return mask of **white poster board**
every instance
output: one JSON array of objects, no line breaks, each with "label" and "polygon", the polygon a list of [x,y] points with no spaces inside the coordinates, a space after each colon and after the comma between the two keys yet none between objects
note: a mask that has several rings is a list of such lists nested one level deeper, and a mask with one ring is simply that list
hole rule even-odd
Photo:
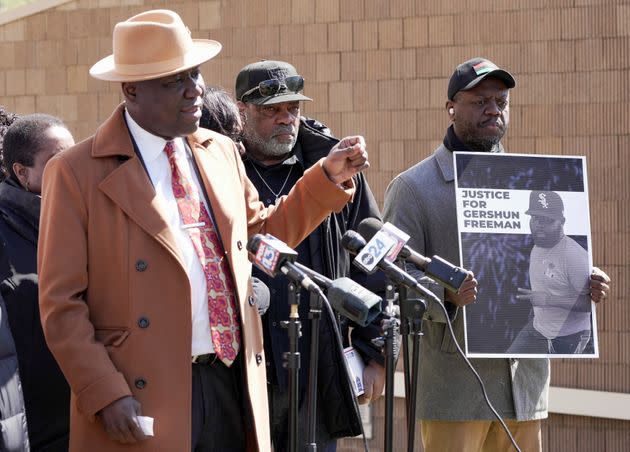
[{"label": "white poster board", "polygon": [[472,357],[598,357],[598,344],[594,305],[590,300],[588,283],[592,264],[592,256],[586,163],[584,157],[550,156],[456,152],[454,158],[458,229],[461,266],[474,272],[479,283],[477,301],[464,309],[465,343],[466,355]]}]

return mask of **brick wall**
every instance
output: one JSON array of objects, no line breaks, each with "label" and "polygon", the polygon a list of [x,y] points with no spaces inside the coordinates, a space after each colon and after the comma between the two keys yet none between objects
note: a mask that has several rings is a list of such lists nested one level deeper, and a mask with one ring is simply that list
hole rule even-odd
[{"label": "brick wall", "polygon": [[[64,117],[77,139],[88,137],[121,99],[118,85],[92,80],[86,72],[95,61],[111,52],[111,31],[115,23],[145,9],[168,7],[180,13],[195,37],[218,39],[225,46],[221,55],[202,67],[206,81],[231,88],[238,69],[254,60],[275,58],[291,61],[307,79],[306,92],[315,101],[305,105],[305,112],[327,123],[339,135],[358,133],[365,135],[373,164],[367,176],[379,202],[391,177],[428,155],[442,137],[448,120],[444,107],[447,79],[457,63],[480,54],[511,70],[517,76],[518,86],[512,93],[512,122],[506,143],[512,152],[587,155],[589,174],[594,261],[615,279],[611,299],[598,312],[601,358],[597,360],[553,361],[552,385],[630,393],[630,292],[628,276],[630,248],[630,181],[630,121],[628,103],[630,96],[630,5],[621,0],[255,0],[165,2],[137,0],[50,0],[51,8],[7,22],[0,16],[0,53],[0,103],[17,113],[46,112]],[[630,422],[553,414],[544,425],[546,450],[619,451],[630,448]],[[360,441],[343,440],[340,450],[361,450]],[[380,450],[383,436],[377,423],[373,450]],[[382,404],[376,404],[375,416],[382,416]]]}]

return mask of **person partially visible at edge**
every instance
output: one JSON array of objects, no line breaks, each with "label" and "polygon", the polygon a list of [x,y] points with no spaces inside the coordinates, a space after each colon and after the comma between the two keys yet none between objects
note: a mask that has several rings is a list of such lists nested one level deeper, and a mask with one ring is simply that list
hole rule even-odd
[{"label": "person partially visible at edge", "polygon": [[[68,450],[69,415],[70,391],[65,379],[46,344],[39,316],[37,264],[37,251],[41,196],[41,183],[44,167],[51,157],[75,144],[72,135],[60,119],[45,114],[34,114],[20,117],[7,128],[2,145],[2,169],[6,177],[0,184],[0,292],[5,303],[8,323],[10,327],[19,365],[19,379],[26,411],[26,422],[22,424],[27,428],[31,451],[50,452],[63,452]],[[5,383],[12,378],[0,378]],[[21,424],[16,422],[13,427]]]},{"label": "person partially visible at edge", "polygon": [[[21,386],[17,354],[14,341],[8,321],[6,305],[0,293],[0,428],[0,451],[19,452],[30,449],[23,394]],[[5,110],[3,106],[0,106],[0,153],[4,135],[9,126],[16,120],[18,116]],[[6,175],[0,170],[0,181],[5,179]]]},{"label": "person partially visible at edge", "polygon": [[[271,205],[280,197],[290,192],[301,176],[339,142],[325,125],[301,116],[301,103],[312,100],[302,93],[305,81],[294,66],[286,62],[269,60],[252,63],[241,69],[235,80],[235,92],[242,122],[243,163],[248,176],[257,189],[265,205]],[[338,321],[324,309],[318,339],[318,392],[316,420],[316,442],[319,450],[332,451],[336,450],[336,438],[359,435],[362,429],[358,406],[344,366],[343,347],[349,345],[347,318],[339,318],[343,340],[336,335],[333,323]],[[356,174],[354,178],[355,192],[353,200],[340,211],[329,216],[305,239],[296,247],[299,262],[332,279],[349,276],[376,292],[384,292],[384,278],[369,279],[351,265],[351,259],[339,242],[347,230],[356,229],[361,220],[370,217],[381,218],[378,206],[363,174]],[[263,320],[267,365],[272,441],[276,452],[287,451],[289,416],[288,372],[283,363],[283,355],[290,349],[287,331],[280,327],[281,321],[289,319],[288,280],[282,277],[272,278],[255,267],[253,273],[270,287],[272,302]],[[364,328],[354,325],[351,343],[362,356],[366,364],[363,379],[366,393],[358,399],[363,403],[378,399],[384,388],[383,359],[379,349],[372,344],[371,339],[380,335],[380,317],[371,325]],[[298,437],[302,445],[307,438],[309,414],[307,401],[311,343],[308,295],[304,290],[299,308],[302,330],[299,346],[300,356]],[[297,220],[297,211],[290,221]]]},{"label": "person partially visible at edge", "polygon": [[0,292],[5,302],[8,320],[17,352],[20,380],[26,411],[26,418],[31,451],[68,451],[69,413],[70,392],[68,385],[46,344],[39,316],[37,264],[37,252],[41,197],[41,181],[45,165],[52,156],[74,145],[73,137],[60,119],[44,114],[33,114],[20,117],[6,131],[2,145],[2,169],[6,177],[0,184]]},{"label": "person partially visible at edge", "polygon": [[584,275],[589,275],[589,261],[588,252],[572,238],[565,235],[564,230],[565,219],[564,204],[559,194],[555,192],[534,190],[530,193],[529,208],[525,213],[530,216],[530,229],[534,245],[530,253],[529,272],[530,288],[517,288],[519,293],[515,298],[532,303],[532,312],[529,320],[517,336],[508,351],[515,353],[570,354],[593,353],[591,307],[588,282]]},{"label": "person partially visible at edge", "polygon": [[[0,154],[1,156],[3,138],[5,133],[8,128],[18,117],[16,114],[5,110],[4,106],[0,105]],[[0,171],[0,182],[6,178],[6,174],[2,171]]]},{"label": "person partially visible at edge", "polygon": [[[411,235],[408,245],[424,255],[438,255],[452,262],[459,262],[459,256],[452,151],[487,152],[504,152],[501,140],[509,125],[510,90],[516,86],[516,81],[510,73],[484,58],[474,58],[457,66],[449,81],[445,109],[451,123],[446,132],[443,142],[431,156],[397,176],[386,189],[383,217]],[[420,382],[416,415],[420,420],[424,451],[512,451],[511,442],[487,405],[477,382],[459,354],[445,324],[447,320],[439,307],[432,303],[424,316],[421,346]],[[541,419],[546,418],[550,376],[548,359],[496,359],[470,359],[486,385],[489,398],[507,425],[522,451],[541,451]],[[472,274],[457,294],[433,284],[427,286],[442,299],[450,314],[458,342],[463,343],[463,314],[457,309],[476,300],[477,283]],[[610,280],[601,270],[595,268],[590,278],[590,297],[597,303],[606,297]]]},{"label": "person partially visible at edge", "polygon": [[125,100],[97,130],[95,135],[53,158],[45,169],[38,263],[40,275],[40,309],[46,340],[72,387],[70,441],[71,452],[271,450],[265,385],[266,379],[260,317],[257,306],[249,303],[251,266],[246,247],[249,235],[270,232],[293,247],[333,211],[341,210],[354,194],[353,175],[369,166],[363,137],[346,137],[304,175],[291,194],[266,208],[246,174],[234,143],[222,135],[198,127],[205,84],[199,66],[217,55],[222,45],[213,40],[191,39],[190,31],[174,11],[152,9],[115,25],[113,33],[113,54],[97,62],[89,71],[94,78],[119,83]]}]

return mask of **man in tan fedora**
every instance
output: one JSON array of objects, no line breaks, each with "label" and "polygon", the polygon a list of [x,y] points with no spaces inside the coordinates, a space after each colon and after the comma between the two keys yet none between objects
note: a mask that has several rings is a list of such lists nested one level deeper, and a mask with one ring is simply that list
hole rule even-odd
[{"label": "man in tan fedora", "polygon": [[[265,209],[245,172],[234,144],[227,137],[199,128],[204,83],[198,66],[220,52],[219,42],[193,39],[177,14],[166,10],[144,12],[114,26],[112,55],[96,63],[89,73],[98,79],[121,82],[125,100],[90,138],[51,160],[45,171],[39,247],[40,299],[42,320],[47,341],[72,388],[70,451],[167,451],[270,450],[264,358],[260,317],[251,297],[250,270],[245,244],[250,234],[270,232],[294,247],[332,211],[340,210],[353,194],[352,176],[369,166],[363,137],[347,137],[304,175],[290,194]],[[145,427],[146,418],[153,418],[153,437]]]}]

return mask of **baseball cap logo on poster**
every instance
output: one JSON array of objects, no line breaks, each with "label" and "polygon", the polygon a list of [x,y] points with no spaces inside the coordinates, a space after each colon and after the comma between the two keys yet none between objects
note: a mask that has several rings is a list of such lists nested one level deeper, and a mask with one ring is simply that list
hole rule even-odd
[{"label": "baseball cap logo on poster", "polygon": [[477,76],[493,71],[499,69],[495,64],[487,60],[486,60],[474,65],[473,64],[473,69]]},{"label": "baseball cap logo on poster", "polygon": [[544,193],[539,193],[538,198],[538,202],[544,209],[548,209],[549,207],[549,205],[546,198],[546,194]]},{"label": "baseball cap logo on poster", "polygon": [[555,219],[564,219],[564,205],[562,199],[559,194],[553,191],[544,191],[534,190],[530,193],[529,202],[529,208],[525,213],[526,215],[543,216]]}]

